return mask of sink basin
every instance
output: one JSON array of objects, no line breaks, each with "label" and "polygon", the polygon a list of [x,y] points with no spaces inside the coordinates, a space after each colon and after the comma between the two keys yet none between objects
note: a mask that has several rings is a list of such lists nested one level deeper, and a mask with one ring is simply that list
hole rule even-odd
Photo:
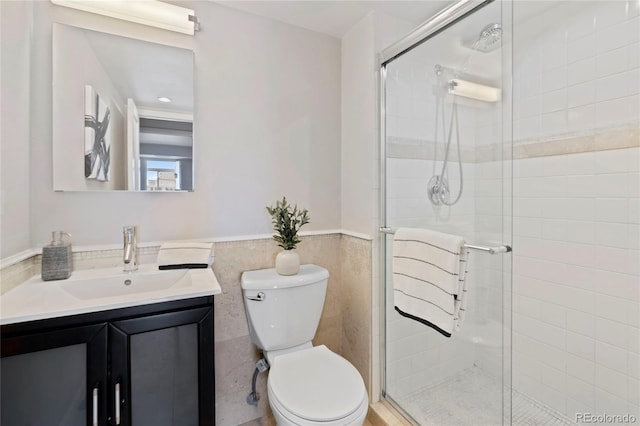
[{"label": "sink basin", "polygon": [[130,307],[220,294],[222,290],[211,268],[170,270],[159,270],[156,264],[141,264],[137,272],[124,273],[121,267],[75,270],[69,279],[56,281],[43,281],[39,275],[33,276],[16,287],[3,294],[0,298],[0,324],[7,324]]},{"label": "sink basin", "polygon": [[76,298],[82,300],[87,300],[111,297],[123,296],[160,291],[176,287],[180,287],[189,286],[191,280],[187,274],[188,270],[184,269],[182,270],[177,270],[146,272],[137,272],[80,279],[72,279],[60,283],[60,287],[66,292]]}]

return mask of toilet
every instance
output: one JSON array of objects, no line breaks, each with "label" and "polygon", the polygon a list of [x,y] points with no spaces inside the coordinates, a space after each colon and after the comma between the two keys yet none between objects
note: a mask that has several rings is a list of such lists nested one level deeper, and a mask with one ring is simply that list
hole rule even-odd
[{"label": "toilet", "polygon": [[290,276],[278,275],[274,268],[244,272],[241,279],[250,335],[252,342],[262,349],[270,367],[267,385],[270,405],[278,425],[362,426],[368,410],[368,396],[362,377],[354,366],[345,359],[322,345],[314,347],[311,342],[318,327],[324,303],[329,275],[327,269],[311,264],[302,265],[298,274]]}]

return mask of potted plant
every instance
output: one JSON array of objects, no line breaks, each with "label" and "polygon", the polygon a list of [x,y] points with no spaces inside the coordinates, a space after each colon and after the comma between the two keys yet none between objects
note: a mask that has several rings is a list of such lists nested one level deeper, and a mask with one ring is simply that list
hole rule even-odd
[{"label": "potted plant", "polygon": [[276,233],[273,238],[283,250],[276,255],[276,271],[281,275],[294,275],[298,273],[300,265],[299,256],[295,249],[300,240],[298,237],[298,232],[303,225],[309,223],[308,209],[298,209],[297,205],[292,207],[283,195],[282,201],[277,201],[275,206],[267,206],[266,208],[272,219],[273,229]]}]

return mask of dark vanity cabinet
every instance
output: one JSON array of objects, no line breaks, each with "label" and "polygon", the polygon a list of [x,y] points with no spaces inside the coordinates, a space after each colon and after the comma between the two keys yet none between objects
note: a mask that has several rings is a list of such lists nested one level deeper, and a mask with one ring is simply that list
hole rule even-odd
[{"label": "dark vanity cabinet", "polygon": [[107,325],[97,324],[21,334],[4,333],[5,327],[2,327],[0,370],[0,397],[1,401],[0,418],[2,425],[93,425],[92,413],[95,406],[99,426],[106,424],[106,407],[108,383]]},{"label": "dark vanity cabinet", "polygon": [[81,426],[129,425],[134,426],[214,426],[214,357],[213,296],[195,298],[1,326],[0,393],[0,423],[4,426],[48,425]]}]

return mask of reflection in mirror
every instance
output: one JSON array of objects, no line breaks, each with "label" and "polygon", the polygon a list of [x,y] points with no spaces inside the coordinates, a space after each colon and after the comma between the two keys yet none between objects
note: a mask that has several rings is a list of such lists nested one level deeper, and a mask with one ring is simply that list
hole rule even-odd
[{"label": "reflection in mirror", "polygon": [[192,190],[192,123],[144,118],[140,118],[140,190]]},{"label": "reflection in mirror", "polygon": [[53,27],[53,155],[54,189],[58,191],[87,191],[118,190],[141,191],[193,191],[193,52],[187,49],[157,44],[55,23]]}]

